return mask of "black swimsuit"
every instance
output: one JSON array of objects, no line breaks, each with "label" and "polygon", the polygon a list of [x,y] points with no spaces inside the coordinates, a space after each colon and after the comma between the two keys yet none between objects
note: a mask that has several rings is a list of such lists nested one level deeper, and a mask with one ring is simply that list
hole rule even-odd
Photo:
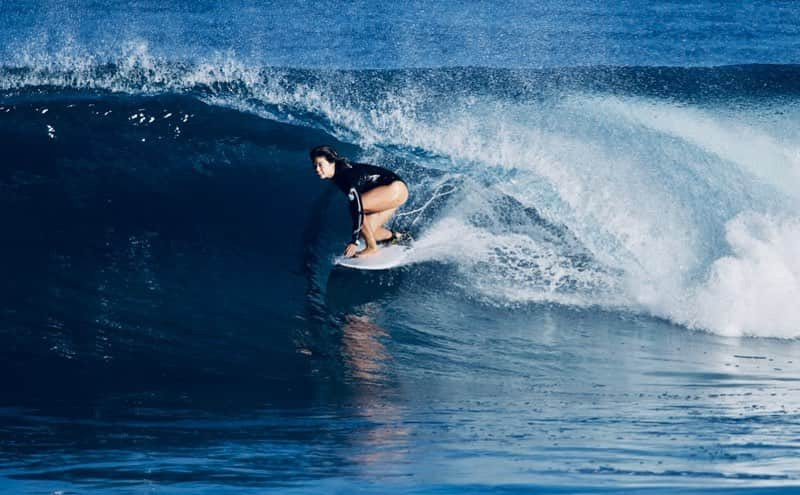
[{"label": "black swimsuit", "polygon": [[367,164],[353,163],[337,164],[332,181],[348,196],[350,213],[353,227],[351,243],[357,243],[363,226],[363,208],[361,198],[362,194],[377,187],[390,184],[395,181],[403,181],[398,175],[391,171],[384,168]]}]

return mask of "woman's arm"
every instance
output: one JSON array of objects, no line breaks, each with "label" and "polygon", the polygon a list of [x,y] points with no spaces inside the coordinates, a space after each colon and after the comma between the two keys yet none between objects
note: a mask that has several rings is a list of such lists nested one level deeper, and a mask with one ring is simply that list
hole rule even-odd
[{"label": "woman's arm", "polygon": [[362,233],[363,227],[363,216],[364,216],[362,203],[360,194],[355,187],[351,187],[348,193],[349,207],[352,223],[352,235],[350,243],[353,244],[357,244],[359,237]]}]

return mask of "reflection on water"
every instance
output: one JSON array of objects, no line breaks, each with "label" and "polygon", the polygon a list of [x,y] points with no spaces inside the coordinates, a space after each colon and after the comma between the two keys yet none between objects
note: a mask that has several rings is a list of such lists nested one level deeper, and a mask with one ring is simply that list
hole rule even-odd
[{"label": "reflection on water", "polygon": [[[69,488],[76,479],[80,490],[106,489],[120,483],[138,487],[153,483],[166,493],[178,492],[187,485],[237,487],[244,492],[284,487],[312,493],[327,493],[338,483],[345,487],[381,485],[379,493],[403,493],[415,485],[442,486],[445,493],[463,493],[471,487],[496,485],[499,480],[533,489],[564,486],[566,479],[583,492],[602,485],[732,487],[742,484],[790,485],[800,477],[795,460],[800,452],[800,391],[796,342],[726,339],[647,320],[547,309],[506,312],[462,305],[453,312],[454,302],[432,301],[423,293],[400,292],[390,306],[377,301],[350,307],[339,321],[338,346],[342,379],[336,390],[288,408],[272,406],[257,382],[238,391],[230,387],[208,388],[178,406],[170,406],[169,390],[154,390],[142,396],[107,397],[97,401],[93,415],[13,409],[3,410],[0,432],[1,467],[10,488],[16,483],[54,483],[54,489]],[[322,390],[338,377],[327,372],[308,384]],[[232,402],[232,407],[212,412],[203,400]]]},{"label": "reflection on water", "polygon": [[404,408],[390,401],[382,401],[380,397],[375,395],[372,385],[389,382],[392,363],[392,357],[384,343],[391,336],[386,330],[374,322],[382,308],[376,303],[367,303],[357,308],[359,313],[345,315],[342,327],[342,355],[347,375],[357,390],[358,414],[371,425],[363,434],[356,437],[349,458],[356,465],[371,466],[364,474],[371,477],[378,475],[375,468],[379,471],[381,476],[392,475],[393,467],[406,461],[407,453],[411,446],[409,436],[411,428],[405,421]]},{"label": "reflection on water", "polygon": [[382,328],[372,321],[375,312],[379,310],[376,305],[369,304],[364,306],[362,314],[349,314],[344,317],[345,321],[342,327],[342,352],[349,376],[357,380],[377,381],[382,379],[388,365],[387,361],[391,359],[382,340],[388,338],[389,334]]}]

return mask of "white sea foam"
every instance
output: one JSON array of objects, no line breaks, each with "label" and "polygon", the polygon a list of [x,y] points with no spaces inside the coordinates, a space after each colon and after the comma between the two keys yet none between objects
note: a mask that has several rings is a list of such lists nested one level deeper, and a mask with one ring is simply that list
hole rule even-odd
[{"label": "white sea foam", "polygon": [[676,320],[691,327],[709,329],[725,335],[736,336],[744,335],[789,338],[800,338],[800,219],[778,219],[761,214],[743,213],[726,224],[726,238],[732,253],[713,261],[706,281],[693,290],[684,302],[676,301],[677,305],[671,311]]}]

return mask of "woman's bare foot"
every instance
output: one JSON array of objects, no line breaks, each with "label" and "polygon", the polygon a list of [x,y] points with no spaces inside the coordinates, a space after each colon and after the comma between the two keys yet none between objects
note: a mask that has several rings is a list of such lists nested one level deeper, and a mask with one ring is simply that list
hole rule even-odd
[{"label": "woman's bare foot", "polygon": [[363,250],[356,255],[356,257],[364,257],[373,255],[379,251],[379,249],[377,248],[373,248],[367,247],[367,248]]}]

